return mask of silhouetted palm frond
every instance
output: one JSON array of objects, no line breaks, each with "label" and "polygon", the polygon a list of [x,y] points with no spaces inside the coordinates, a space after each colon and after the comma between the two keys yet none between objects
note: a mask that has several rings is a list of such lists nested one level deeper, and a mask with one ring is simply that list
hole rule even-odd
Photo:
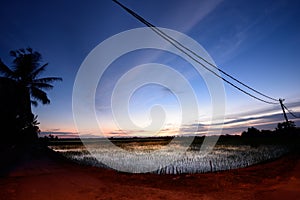
[{"label": "silhouetted palm frond", "polygon": [[46,70],[48,63],[41,65],[41,61],[42,57],[40,53],[36,51],[33,51],[30,47],[25,49],[21,49],[10,51],[10,55],[14,58],[13,61],[13,66],[7,67],[0,59],[0,72],[4,77],[12,79],[17,82],[20,86],[24,88],[24,91],[30,92],[30,94],[24,96],[31,96],[32,99],[27,100],[27,102],[31,102],[32,105],[37,106],[38,101],[44,104],[49,104],[50,102],[49,97],[48,99],[47,94],[44,90],[48,90],[53,88],[53,85],[49,84],[58,81],[62,81],[62,78],[56,77],[52,77],[38,78],[42,72]]},{"label": "silhouetted palm frond", "polygon": [[38,83],[35,82],[31,83],[32,87],[35,87],[40,89],[44,89],[48,90],[54,88],[52,87],[54,86],[47,83]]},{"label": "silhouetted palm frond", "polygon": [[62,78],[54,77],[49,77],[45,78],[35,79],[35,81],[33,82],[38,83],[51,83],[57,81],[62,81],[63,79]]},{"label": "silhouetted palm frond", "polygon": [[50,101],[47,96],[46,92],[42,91],[42,90],[35,87],[32,87],[31,90],[31,94],[34,99],[43,103],[44,104],[49,104],[50,102]]},{"label": "silhouetted palm frond", "polygon": [[0,74],[4,74],[3,75],[8,78],[13,78],[14,76],[14,72],[2,62],[1,58],[0,60]]}]

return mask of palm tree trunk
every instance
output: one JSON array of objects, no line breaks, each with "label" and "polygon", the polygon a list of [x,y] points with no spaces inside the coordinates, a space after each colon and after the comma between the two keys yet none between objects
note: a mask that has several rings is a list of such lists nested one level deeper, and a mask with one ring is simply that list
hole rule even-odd
[{"label": "palm tree trunk", "polygon": [[24,87],[23,86],[19,88],[20,92],[20,96],[21,98],[19,102],[20,104],[20,115],[24,116],[23,117],[32,115],[31,104],[29,89],[30,88]]},{"label": "palm tree trunk", "polygon": [[29,89],[30,88],[25,87],[21,88],[22,92],[21,98],[22,96],[21,103],[21,117],[22,123],[21,121],[22,126],[21,133],[21,137],[23,141],[23,142],[27,142],[30,143],[35,140],[37,139],[37,134],[32,127],[32,123],[34,118],[34,116],[32,113],[31,105],[31,101]]},{"label": "palm tree trunk", "polygon": [[26,106],[25,109],[26,109],[25,111],[28,116],[32,115],[31,100],[30,95],[29,88],[26,88],[25,93],[26,97],[25,95]]}]

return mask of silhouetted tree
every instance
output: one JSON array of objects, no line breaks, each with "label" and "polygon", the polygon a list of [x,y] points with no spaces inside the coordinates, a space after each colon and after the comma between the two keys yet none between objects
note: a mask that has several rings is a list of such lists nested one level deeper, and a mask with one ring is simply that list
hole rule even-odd
[{"label": "silhouetted tree", "polygon": [[53,140],[54,139],[54,135],[50,134],[49,136],[50,140]]},{"label": "silhouetted tree", "polygon": [[277,126],[276,130],[281,131],[281,130],[292,129],[296,127],[295,123],[292,121],[287,121],[289,122],[278,123]]},{"label": "silhouetted tree", "polygon": [[20,119],[19,130],[19,139],[20,139],[24,142],[33,141],[37,140],[38,136],[37,134],[40,132],[39,126],[38,125],[40,124],[37,119],[37,115],[30,114],[32,115],[26,119]]},{"label": "silhouetted tree", "polygon": [[278,123],[276,129],[276,133],[278,134],[287,136],[288,135],[292,135],[296,133],[297,133],[296,128],[296,126],[294,122],[293,121],[290,121],[286,122]]},{"label": "silhouetted tree", "polygon": [[36,118],[32,113],[31,105],[37,106],[39,101],[43,104],[49,104],[50,101],[45,91],[53,88],[54,86],[50,84],[56,81],[62,81],[62,78],[52,77],[40,78],[41,73],[44,72],[48,64],[49,63],[41,64],[42,58],[41,53],[34,51],[30,48],[25,49],[21,49],[9,52],[13,59],[12,66],[10,67],[6,66],[0,59],[0,73],[2,76],[15,82],[18,87],[18,92],[22,98],[22,107],[21,111],[20,116],[15,116],[20,119],[21,129],[25,133],[29,131],[36,136],[38,130],[37,128],[37,122]]},{"label": "silhouetted tree", "polygon": [[259,136],[261,132],[256,128],[254,127],[250,127],[252,128],[248,128],[248,130],[243,132],[242,135],[243,136],[247,136],[245,137],[252,136]]}]

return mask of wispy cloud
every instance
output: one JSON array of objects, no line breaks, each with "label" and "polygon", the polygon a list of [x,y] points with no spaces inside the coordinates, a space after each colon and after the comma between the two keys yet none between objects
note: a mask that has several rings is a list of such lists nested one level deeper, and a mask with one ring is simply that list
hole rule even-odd
[{"label": "wispy cloud", "polygon": [[[261,129],[276,129],[277,123],[285,121],[284,119],[282,111],[274,113],[278,109],[272,108],[271,109],[259,110],[254,111],[250,113],[244,113],[244,116],[235,118],[232,115],[230,120],[225,120],[223,126],[223,130],[222,134],[239,134],[243,131],[248,130],[246,129],[252,126]],[[180,130],[187,134],[194,132],[194,134],[207,134],[207,132],[210,128],[209,134],[214,134],[214,126],[217,125],[222,125],[222,124],[208,124],[196,123],[192,124],[187,124]],[[296,126],[300,126],[300,118],[293,118],[291,115],[287,113],[289,119],[295,122]],[[291,108],[299,109],[300,104],[299,102],[295,102],[289,104]],[[300,111],[294,112],[295,116],[300,116]],[[198,132],[191,131],[198,127]]]},{"label": "wispy cloud", "polygon": [[59,128],[53,128],[51,129],[47,129],[42,132],[58,132],[62,130]]},{"label": "wispy cloud", "polygon": [[168,25],[167,27],[175,28],[178,29],[183,32],[187,33],[188,32],[193,28],[202,20],[212,12],[214,11],[219,4],[223,2],[223,0],[217,0],[213,1],[209,0],[200,1],[196,0],[190,0],[188,1],[178,1],[176,5],[177,6],[171,6],[170,10],[163,15],[161,17],[161,24],[164,25]]},{"label": "wispy cloud", "polygon": [[[251,10],[250,14],[246,8],[240,10],[236,10],[236,6],[228,6],[229,5],[234,4],[230,2],[223,3],[226,7],[216,10],[218,12],[210,22],[216,24],[221,20],[223,22],[217,26],[213,26],[209,27],[209,33],[217,33],[214,40],[209,47],[209,51],[214,58],[218,60],[218,64],[222,65],[231,60],[246,50],[253,45],[259,43],[263,39],[274,33],[275,30],[285,22],[291,19],[292,13],[286,12],[282,12],[287,6],[288,3],[281,1],[275,1],[269,4],[262,4]],[[232,16],[228,17],[233,12]],[[227,18],[231,21],[226,20]]]},{"label": "wispy cloud", "polygon": [[44,131],[39,134],[40,137],[49,136],[50,134],[54,136],[57,136],[59,138],[77,138],[80,136],[76,133],[72,132],[67,132],[55,131],[57,132],[53,131]]}]

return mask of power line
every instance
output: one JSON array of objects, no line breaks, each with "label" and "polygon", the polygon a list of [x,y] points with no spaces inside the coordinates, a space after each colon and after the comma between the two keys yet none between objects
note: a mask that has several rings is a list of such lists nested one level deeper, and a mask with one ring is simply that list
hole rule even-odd
[{"label": "power line", "polygon": [[291,112],[293,111],[289,110],[283,103],[284,108],[295,118],[300,118],[299,116],[297,116],[293,113]]},{"label": "power line", "polygon": [[[141,22],[153,30],[154,32],[167,41],[190,58],[212,73],[216,76],[240,91],[253,98],[268,104],[278,104],[278,100],[264,94],[245,84],[235,78],[208,61],[196,53],[179,42],[162,31],[154,25],[149,22],[139,15],[116,0],[112,0],[116,3],[129,13],[136,18]],[[190,52],[191,53],[195,56],[208,64],[222,73],[238,83],[258,94],[267,98],[273,101],[276,101],[276,103],[264,100],[246,91],[235,85],[212,70],[210,69],[198,60],[196,59],[188,53],[186,51]]]}]

